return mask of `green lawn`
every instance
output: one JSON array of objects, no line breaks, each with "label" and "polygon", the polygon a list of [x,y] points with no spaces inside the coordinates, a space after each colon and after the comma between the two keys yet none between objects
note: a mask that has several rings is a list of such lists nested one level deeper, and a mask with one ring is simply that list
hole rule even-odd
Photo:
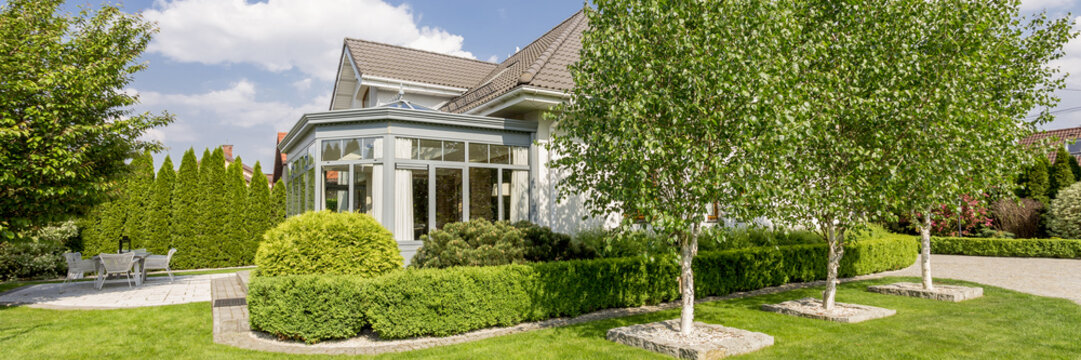
[{"label": "green lawn", "polygon": [[[838,301],[879,306],[898,310],[896,316],[855,324],[837,324],[758,311],[760,304],[817,295],[822,289],[807,289],[750,298],[702,304],[696,307],[697,320],[767,333],[775,337],[776,345],[739,358],[744,359],[915,359],[974,359],[997,358],[1026,359],[1079,358],[1081,354],[1081,307],[1067,300],[1041,297],[985,286],[985,297],[958,304],[869,293],[865,291],[867,285],[898,281],[894,278],[845,284],[839,289]],[[304,357],[243,350],[212,343],[210,303],[198,303],[163,307],[120,310],[60,311],[20,307],[0,309],[0,358],[104,358],[251,359]],[[678,310],[593,322],[574,326],[536,331],[487,339],[471,343],[379,356],[386,359],[441,358],[464,359],[485,358],[518,359],[609,358],[665,358],[648,352],[608,342],[603,338],[607,329],[623,325],[676,318]]]},{"label": "green lawn", "polygon": [[[249,269],[236,269],[238,268],[222,269],[194,270],[188,271],[173,271],[174,276],[187,275],[219,274],[222,273],[234,273],[238,271],[255,269],[253,267]],[[37,281],[16,281],[0,283],[0,292],[2,292],[23,286],[44,283],[54,283],[63,282],[63,280],[41,280]],[[169,276],[165,273],[153,273],[146,276],[151,277],[156,277]],[[90,275],[88,278],[79,280],[76,281],[92,281],[94,277]]]}]

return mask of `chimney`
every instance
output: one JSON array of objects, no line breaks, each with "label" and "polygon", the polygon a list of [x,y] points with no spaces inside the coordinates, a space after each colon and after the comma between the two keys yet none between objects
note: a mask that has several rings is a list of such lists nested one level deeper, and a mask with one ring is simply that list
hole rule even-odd
[{"label": "chimney", "polygon": [[223,151],[224,157],[227,160],[231,161],[233,158],[233,145],[222,145],[221,147]]}]

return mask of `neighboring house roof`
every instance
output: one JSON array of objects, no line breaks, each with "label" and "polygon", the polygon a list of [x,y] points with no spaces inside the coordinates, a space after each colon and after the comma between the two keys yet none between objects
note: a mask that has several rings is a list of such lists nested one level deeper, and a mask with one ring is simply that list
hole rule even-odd
[{"label": "neighboring house roof", "polygon": [[581,34],[589,26],[583,11],[579,11],[533,42],[511,56],[493,69],[481,80],[469,86],[470,90],[447,103],[440,110],[455,113],[463,113],[520,87],[530,87],[567,92],[575,86],[568,66],[578,61],[581,47]]},{"label": "neighboring house roof", "polygon": [[345,45],[360,74],[446,86],[461,88],[469,88],[477,83],[497,65],[493,63],[432,52],[350,38],[345,38]]},{"label": "neighboring house roof", "polygon": [[[233,149],[233,145],[221,145],[225,161],[225,166],[227,167],[232,164],[235,160],[235,158],[232,153]],[[255,173],[253,168],[246,164],[241,163],[242,167],[242,172],[246,183],[250,183]],[[273,178],[273,174],[261,174],[259,175],[266,176],[269,180]],[[273,186],[273,182],[269,182],[269,186]]]},{"label": "neighboring house roof", "polygon": [[[1044,139],[1055,138],[1050,144],[1061,146],[1078,141],[1081,137],[1081,127],[1076,127],[1072,128],[1068,128],[1052,130],[1042,131],[1020,140],[1020,144],[1025,145],[1033,145],[1041,143]],[[1057,151],[1053,151],[1049,153],[1049,158],[1052,163],[1056,160]],[[1072,153],[1081,162],[1081,152]]]}]

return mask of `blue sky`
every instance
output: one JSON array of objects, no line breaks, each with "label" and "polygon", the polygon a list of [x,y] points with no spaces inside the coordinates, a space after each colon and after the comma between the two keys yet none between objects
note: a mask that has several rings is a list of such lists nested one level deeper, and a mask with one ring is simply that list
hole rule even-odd
[{"label": "blue sky", "polygon": [[[192,0],[121,1],[122,10],[142,13],[162,29],[142,58],[150,64],[148,70],[137,74],[131,90],[139,93],[142,101],[137,110],[156,112],[167,110],[177,116],[177,122],[148,135],[164,142],[175,164],[186,149],[193,146],[200,154],[203,148],[233,143],[234,153],[250,164],[260,160],[269,173],[276,131],[285,131],[305,112],[327,110],[342,41],[347,36],[500,62],[519,47],[524,46],[584,6],[582,0],[506,1],[480,0],[457,1],[435,0]],[[1081,106],[1081,39],[1067,44],[1066,57],[1055,65],[1077,75],[1067,80],[1069,89],[1058,94],[1062,99],[1058,110]],[[1024,0],[1021,7],[1027,12],[1045,9],[1054,17],[1070,14],[1081,23],[1081,0]],[[1062,112],[1054,122],[1043,127],[1050,129],[1081,125],[1081,111]],[[76,0],[64,5],[71,10],[82,3],[98,8],[100,0]],[[159,165],[164,155],[156,156]]]}]

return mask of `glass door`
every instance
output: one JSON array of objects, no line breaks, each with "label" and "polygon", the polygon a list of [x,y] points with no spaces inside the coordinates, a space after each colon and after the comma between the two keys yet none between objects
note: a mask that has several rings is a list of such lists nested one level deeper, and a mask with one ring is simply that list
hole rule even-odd
[{"label": "glass door", "polygon": [[463,178],[464,168],[436,168],[434,174],[434,208],[435,228],[441,228],[448,223],[459,222],[464,220],[463,215],[463,199],[464,187]]}]

